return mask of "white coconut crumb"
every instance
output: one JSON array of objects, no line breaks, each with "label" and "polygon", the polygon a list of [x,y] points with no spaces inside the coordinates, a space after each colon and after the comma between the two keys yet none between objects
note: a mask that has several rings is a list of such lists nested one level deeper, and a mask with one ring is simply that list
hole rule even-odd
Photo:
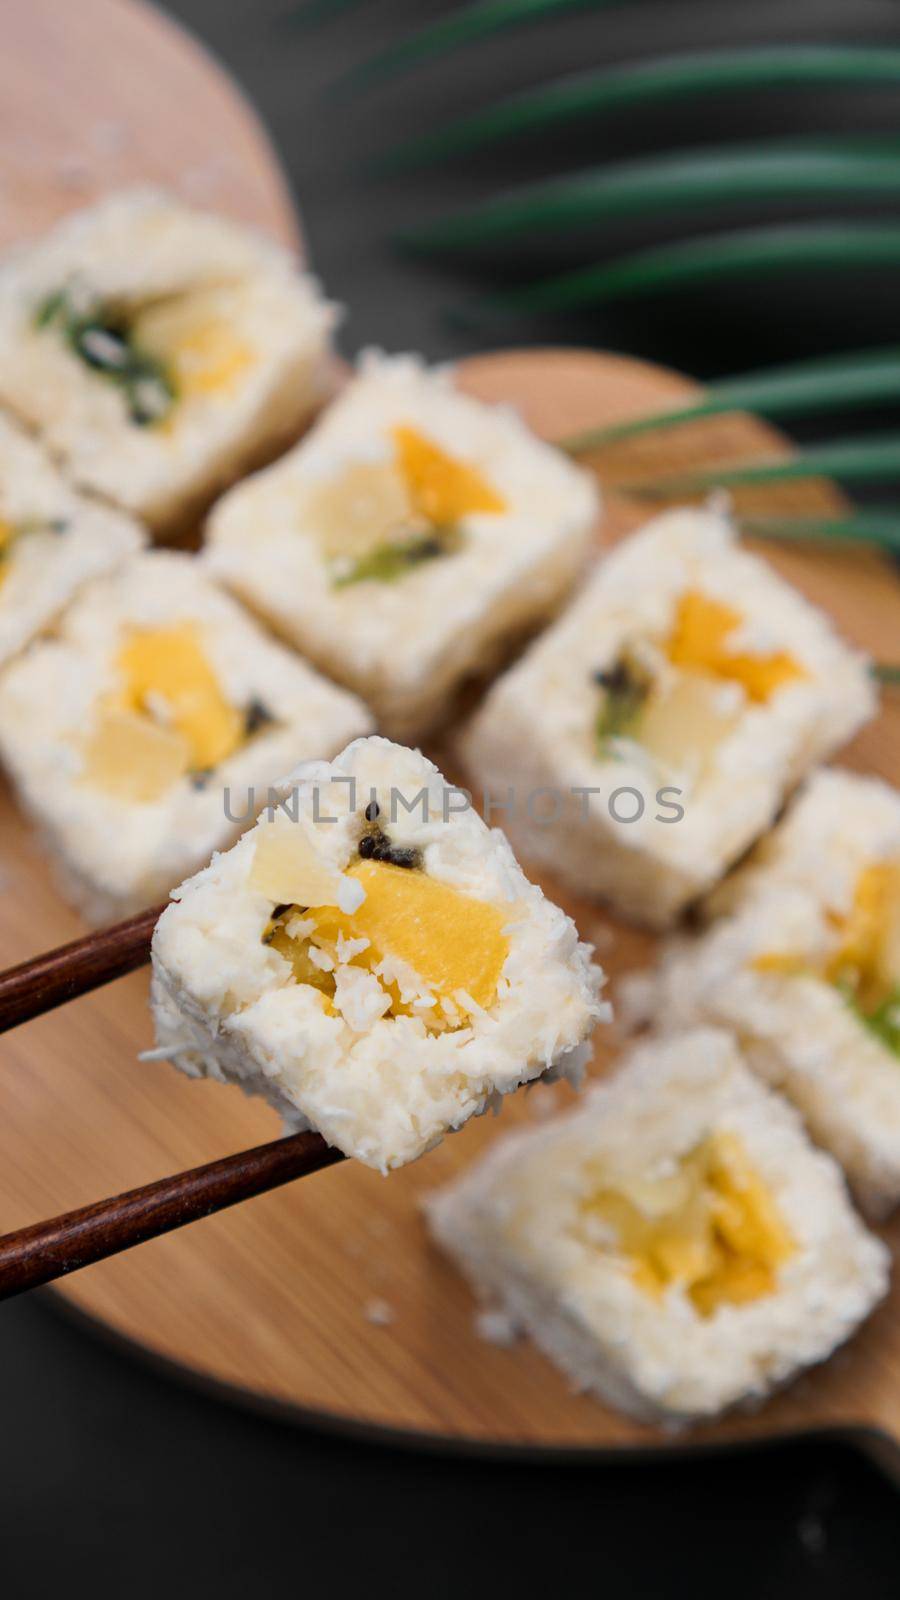
[{"label": "white coconut crumb", "polygon": [[352,915],[359,909],[366,897],[366,892],[362,884],[344,873],[341,877],[337,893],[339,909],[346,915]]},{"label": "white coconut crumb", "polygon": [[389,1302],[379,1297],[373,1297],[367,1301],[363,1309],[365,1319],[374,1326],[385,1327],[392,1325],[396,1320],[396,1312]]},{"label": "white coconut crumb", "polygon": [[306,951],[312,964],[324,972],[332,972],[335,968],[335,963],[332,957],[324,950],[311,943]]},{"label": "white coconut crumb", "polygon": [[472,1319],[476,1335],[483,1341],[502,1348],[509,1348],[516,1342],[518,1335],[515,1323],[511,1316],[501,1309],[494,1308],[479,1310]]},{"label": "white coconut crumb", "polygon": [[382,987],[375,975],[363,968],[347,966],[336,969],[334,1003],[353,1032],[364,1034],[389,1011],[391,1004],[391,997]]},{"label": "white coconut crumb", "polygon": [[348,964],[353,961],[356,956],[361,954],[369,948],[370,942],[367,937],[349,938],[343,932],[339,931],[337,941],[337,952],[339,964]]}]

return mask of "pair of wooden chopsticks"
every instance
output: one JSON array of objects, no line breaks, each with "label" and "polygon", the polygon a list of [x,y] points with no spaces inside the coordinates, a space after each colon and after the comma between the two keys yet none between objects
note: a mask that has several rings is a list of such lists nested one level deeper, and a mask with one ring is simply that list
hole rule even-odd
[{"label": "pair of wooden chopsticks", "polygon": [[[0,1237],[0,1299],[8,1298],[344,1159],[341,1152],[327,1145],[319,1134],[301,1132],[126,1192]],[[143,965],[149,960],[153,929],[164,907],[157,907],[127,921],[74,942],[0,974],[0,1034]]]}]

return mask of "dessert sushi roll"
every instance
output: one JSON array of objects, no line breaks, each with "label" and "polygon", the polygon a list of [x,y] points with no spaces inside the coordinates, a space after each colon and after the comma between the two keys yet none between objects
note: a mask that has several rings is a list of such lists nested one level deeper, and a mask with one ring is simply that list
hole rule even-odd
[{"label": "dessert sushi roll", "polygon": [[426,1208],[432,1234],[463,1271],[479,1298],[531,1337],[577,1387],[639,1418],[677,1424],[709,1419],[736,1403],[757,1401],[844,1342],[886,1292],[889,1253],[855,1216],[838,1165],[809,1144],[795,1112],[744,1067],[735,1040],[722,1030],[698,1029],[636,1049],[612,1080],[590,1089],[566,1116],[499,1138],[470,1170],[431,1197]]},{"label": "dessert sushi roll", "polygon": [[519,1085],[551,1074],[577,1080],[590,1053],[589,1035],[609,1009],[598,997],[604,977],[570,919],[525,878],[502,834],[491,831],[422,754],[376,737],[355,740],[334,761],[302,765],[286,785],[282,805],[269,808],[235,846],[177,890],[154,935],[152,1002],[159,1051],[188,1073],[231,1082],[269,1101],[291,1129],[314,1128],[341,1151],[382,1172],[412,1161]]},{"label": "dessert sushi roll", "polygon": [[112,575],[89,583],[64,615],[54,636],[39,640],[0,674],[0,756],[26,812],[39,824],[70,897],[93,922],[119,918],[152,904],[236,837],[267,801],[269,785],[282,778],[297,759],[335,750],[373,724],[362,702],[327,682],[292,653],[266,636],[236,602],[216,588],[191,556],[159,551],[137,555]]},{"label": "dessert sushi roll", "polygon": [[577,602],[492,689],[460,741],[469,772],[487,796],[513,797],[496,816],[525,857],[546,865],[574,887],[605,899],[625,917],[660,929],[671,923],[688,903],[707,891],[772,822],[788,794],[809,769],[852,735],[875,712],[876,696],[864,657],[841,641],[829,621],[760,559],[744,551],[728,518],[711,510],[679,509],[658,516],[606,558]]},{"label": "dessert sushi roll", "polygon": [[509,408],[485,404],[458,391],[448,370],[427,369],[419,359],[369,353],[362,358],[356,374],[303,441],[278,463],[231,491],[215,506],[206,531],[209,567],[269,623],[329,674],[364,696],[390,736],[412,742],[442,714],[464,677],[484,672],[516,637],[543,621],[557,608],[584,563],[599,505],[592,477],[534,436]]},{"label": "dessert sushi roll", "polygon": [[63,479],[38,444],[10,420],[0,414],[0,668],[53,622],[87,580],[112,570],[143,547],[147,537],[139,524],[127,515],[76,493]]},{"label": "dessert sushi roll", "polygon": [[698,1019],[728,1025],[741,1035],[750,1065],[794,1100],[814,1138],[837,1156],[867,1214],[881,1218],[900,1201],[900,794],[881,781],[827,769],[815,775],[747,865],[723,884],[706,909],[716,918],[699,938],[672,942],[658,971],[632,979],[623,993],[631,1020],[662,1028]]},{"label": "dessert sushi roll", "polygon": [[323,393],[323,365],[335,314],[312,281],[282,249],[239,223],[199,211],[162,192],[142,189],[119,192],[64,220],[40,241],[10,253],[0,265],[0,399],[38,433],[78,483],[144,518],[157,533],[169,533],[190,519],[220,488],[294,438]]}]

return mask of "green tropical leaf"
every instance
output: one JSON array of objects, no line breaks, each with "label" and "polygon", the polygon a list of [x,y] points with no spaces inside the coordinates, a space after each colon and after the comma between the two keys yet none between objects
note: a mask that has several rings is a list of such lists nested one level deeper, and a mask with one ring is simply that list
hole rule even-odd
[{"label": "green tropical leaf", "polygon": [[753,537],[785,542],[855,544],[869,544],[890,552],[900,553],[900,507],[871,511],[863,510],[836,517],[817,517],[761,515],[738,515],[737,520],[741,531]]},{"label": "green tropical leaf", "polygon": [[775,418],[801,413],[811,415],[836,409],[845,410],[900,399],[900,345],[888,348],[826,357],[729,378],[707,386],[701,399],[688,405],[639,417],[603,428],[587,430],[556,442],[559,446],[575,456],[653,430],[672,427],[714,415],[737,410],[751,411]]},{"label": "green tropical leaf", "polygon": [[900,265],[900,224],[831,221],[769,226],[701,236],[655,247],[481,298],[448,313],[458,321],[481,321],[485,313],[562,312],[686,288],[694,288],[751,274],[756,277],[786,272],[859,269]]},{"label": "green tropical leaf", "polygon": [[389,78],[417,64],[478,41],[509,27],[543,20],[568,11],[599,9],[622,3],[622,0],[477,0],[470,4],[454,10],[448,15],[405,37],[344,75],[337,87],[344,93]]},{"label": "green tropical leaf", "polygon": [[834,477],[843,481],[860,483],[900,479],[900,434],[887,434],[869,437],[857,437],[814,445],[794,456],[768,461],[743,462],[621,485],[623,492],[653,498],[667,498],[673,495],[698,493],[707,489],[746,486],[822,476]]},{"label": "green tropical leaf", "polygon": [[[642,110],[661,102],[748,90],[763,91],[788,86],[806,90],[829,85],[891,86],[900,83],[900,50],[881,47],[801,44],[739,49],[724,49],[668,55],[567,75],[545,86],[514,94],[469,116],[404,143],[373,163],[374,170],[387,172],[444,160],[519,134],[547,130],[570,120],[625,110]],[[332,7],[348,0],[329,0]]]},{"label": "green tropical leaf", "polygon": [[471,210],[404,229],[397,238],[406,248],[429,254],[471,250],[552,228],[557,233],[616,218],[759,201],[900,195],[900,139],[858,136],[841,139],[815,138],[708,147],[628,160],[527,186]]}]

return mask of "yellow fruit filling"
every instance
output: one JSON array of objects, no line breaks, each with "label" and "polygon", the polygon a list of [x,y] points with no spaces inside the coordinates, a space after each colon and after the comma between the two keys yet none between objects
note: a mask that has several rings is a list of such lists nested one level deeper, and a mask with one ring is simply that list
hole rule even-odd
[{"label": "yellow fruit filling", "polygon": [[246,714],[227,701],[204,651],[198,629],[191,623],[168,627],[128,630],[122,641],[116,663],[121,687],[103,703],[85,749],[85,779],[123,797],[151,803],[188,772],[203,773],[221,763],[243,743],[247,733]]},{"label": "yellow fruit filling", "polygon": [[786,651],[761,654],[737,651],[729,648],[729,639],[745,620],[737,610],[698,591],[687,591],[680,598],[673,627],[667,643],[667,653],[673,665],[686,670],[705,673],[714,677],[740,683],[751,701],[765,704],[784,684],[806,677],[805,669]]},{"label": "yellow fruit filling", "polygon": [[386,463],[358,463],[350,467],[337,479],[326,480],[310,497],[308,513],[316,528],[321,547],[327,559],[341,558],[358,559],[396,538],[399,530],[406,530],[411,526],[414,514],[412,501],[405,484],[393,465]]},{"label": "yellow fruit filling", "polygon": [[639,719],[635,734],[644,748],[662,765],[675,768],[689,767],[702,769],[739,720],[739,708],[723,704],[723,689],[721,684],[698,673],[684,672],[675,675],[672,681],[656,687],[649,697]]},{"label": "yellow fruit filling", "polygon": [[859,876],[850,913],[840,926],[840,944],[829,960],[826,975],[830,981],[849,987],[863,1011],[874,1010],[897,991],[900,980],[900,861],[884,861],[868,865]]},{"label": "yellow fruit filling", "polygon": [[453,525],[471,513],[504,513],[507,504],[477,469],[454,458],[418,431],[406,425],[397,425],[392,430],[398,466],[417,514],[425,521],[437,526]]},{"label": "yellow fruit filling", "polygon": [[84,778],[91,784],[118,798],[134,803],[152,803],[183,777],[190,765],[189,746],[183,735],[175,730],[161,726],[139,713],[110,706],[102,710],[86,742]]},{"label": "yellow fruit filling", "polygon": [[13,524],[0,518],[0,587],[8,574],[10,554],[17,535],[17,529]]},{"label": "yellow fruit filling", "polygon": [[212,291],[207,295],[199,293],[162,301],[144,310],[132,322],[134,343],[165,364],[179,398],[216,395],[229,396],[256,358],[256,351],[249,341],[235,332],[231,320],[222,308],[218,291]]},{"label": "yellow fruit filling", "polygon": [[501,513],[507,504],[476,468],[457,460],[412,427],[400,424],[391,430],[395,458],[391,462],[357,464],[348,468],[337,481],[325,483],[312,493],[307,509],[338,588],[362,581],[393,582],[416,566],[459,548],[462,538],[458,523],[475,512]]},{"label": "yellow fruit filling", "polygon": [[858,876],[850,911],[844,916],[829,916],[837,942],[826,957],[805,952],[774,949],[758,954],[751,963],[753,970],[785,976],[803,975],[817,977],[836,986],[860,1018],[893,1052],[900,1054],[900,861],[890,860],[869,864]]},{"label": "yellow fruit filling", "polygon": [[599,1185],[583,1203],[582,1212],[594,1243],[596,1221],[610,1231],[614,1252],[625,1258],[640,1289],[658,1298],[674,1285],[685,1290],[700,1315],[708,1318],[724,1304],[740,1305],[776,1292],[779,1269],[796,1248],[773,1198],[751,1164],[740,1138],[724,1132],[712,1135],[679,1161],[674,1171],[663,1177]]},{"label": "yellow fruit filling", "polygon": [[[304,855],[299,879],[278,868],[278,876],[265,877],[269,864],[254,865],[252,880],[280,902],[263,937],[291,962],[297,979],[334,994],[334,982],[310,954],[310,947],[340,961],[339,940],[367,940],[366,947],[352,955],[349,964],[373,970],[383,962],[401,964],[420,985],[465,1012],[473,1006],[487,1009],[494,1003],[510,943],[504,930],[510,911],[461,892],[422,872],[383,861],[358,859],[341,877],[358,886],[364,897],[352,913],[339,909],[335,882],[319,878],[327,869],[310,867]],[[441,1008],[420,1008],[402,1003],[397,982],[385,981],[393,1015],[420,1013],[427,1027],[446,1027],[448,1014]],[[297,917],[315,926],[309,937],[293,938],[288,930]],[[296,901],[286,905],[290,892],[299,887],[303,891]]]}]

